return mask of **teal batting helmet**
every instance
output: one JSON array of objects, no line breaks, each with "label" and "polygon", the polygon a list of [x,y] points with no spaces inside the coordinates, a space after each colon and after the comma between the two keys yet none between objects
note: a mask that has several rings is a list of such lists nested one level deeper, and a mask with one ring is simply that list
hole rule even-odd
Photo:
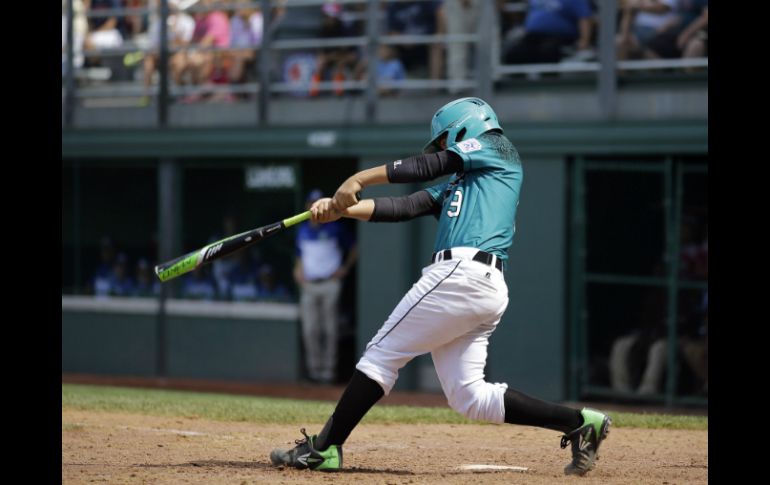
[{"label": "teal batting helmet", "polygon": [[439,150],[436,143],[441,136],[447,133],[447,146],[451,146],[464,139],[473,138],[491,130],[497,130],[502,133],[502,128],[499,124],[497,116],[489,104],[479,98],[467,97],[452,101],[441,108],[434,114],[431,123],[431,139],[423,149],[423,153],[431,153]]}]

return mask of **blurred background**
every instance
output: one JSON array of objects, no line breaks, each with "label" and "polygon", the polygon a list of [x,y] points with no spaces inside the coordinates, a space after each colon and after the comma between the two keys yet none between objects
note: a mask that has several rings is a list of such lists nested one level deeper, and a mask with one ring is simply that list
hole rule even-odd
[{"label": "blurred background", "polygon": [[[397,224],[341,223],[341,271],[331,276],[342,287],[334,300],[336,331],[318,341],[337,344],[332,375],[318,378],[308,364],[302,313],[304,236],[295,228],[161,287],[154,276],[154,265],[217,240],[301,212],[315,189],[329,196],[353,172],[417,153],[430,137],[430,118],[439,107],[457,97],[480,96],[492,105],[523,160],[526,173],[507,274],[511,304],[491,340],[486,378],[550,400],[584,400],[708,407],[708,0],[446,0],[442,1],[316,0],[62,0],[62,373],[254,383],[345,383],[364,347],[430,259],[436,222],[428,218]],[[396,390],[441,392],[430,357],[422,356],[402,370]],[[365,197],[408,194],[422,186],[409,184],[366,189]]]}]

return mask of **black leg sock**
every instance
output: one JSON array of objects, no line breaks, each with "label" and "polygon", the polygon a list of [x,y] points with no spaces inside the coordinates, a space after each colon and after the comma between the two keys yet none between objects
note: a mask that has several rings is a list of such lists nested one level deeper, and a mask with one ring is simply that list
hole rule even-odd
[{"label": "black leg sock", "polygon": [[382,387],[363,373],[356,369],[350,382],[343,393],[333,413],[316,439],[315,444],[316,449],[323,451],[331,445],[342,445],[348,437],[354,428],[368,411],[384,394]]},{"label": "black leg sock", "polygon": [[584,423],[580,411],[572,408],[540,400],[515,390],[509,389],[504,393],[505,423],[534,426],[551,429],[565,433],[569,432],[579,427]]}]

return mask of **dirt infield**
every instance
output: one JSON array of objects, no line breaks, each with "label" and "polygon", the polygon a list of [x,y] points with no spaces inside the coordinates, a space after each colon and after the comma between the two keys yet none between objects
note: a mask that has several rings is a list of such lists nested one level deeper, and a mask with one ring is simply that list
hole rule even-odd
[{"label": "dirt infield", "polygon": [[[347,484],[412,484],[525,483],[529,484],[564,483],[672,484],[708,483],[708,431],[654,430],[626,428],[613,429],[601,450],[596,469],[585,477],[563,477],[562,468],[569,460],[569,451],[559,449],[559,434],[553,431],[506,425],[360,425],[344,447],[345,472],[324,473],[269,467],[269,451],[276,446],[293,446],[293,439],[301,437],[297,426],[220,422],[191,417],[175,418],[62,409],[62,479],[63,484],[98,483],[121,484],[288,484],[311,483]],[[459,469],[464,465],[496,465],[527,467],[525,472],[511,470],[476,472]],[[317,432],[321,426],[317,424],[307,430]]]}]

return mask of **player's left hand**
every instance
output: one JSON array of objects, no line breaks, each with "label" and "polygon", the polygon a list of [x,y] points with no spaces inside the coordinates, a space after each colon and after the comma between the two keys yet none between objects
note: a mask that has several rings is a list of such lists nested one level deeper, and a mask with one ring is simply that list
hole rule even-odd
[{"label": "player's left hand", "polygon": [[331,198],[322,198],[313,203],[310,209],[311,213],[311,218],[313,222],[322,223],[328,223],[339,219],[342,217],[342,213],[333,206]]},{"label": "player's left hand", "polygon": [[359,182],[354,178],[350,176],[338,189],[333,198],[333,205],[341,212],[350,207],[358,203],[359,199],[359,193],[363,188]]}]

